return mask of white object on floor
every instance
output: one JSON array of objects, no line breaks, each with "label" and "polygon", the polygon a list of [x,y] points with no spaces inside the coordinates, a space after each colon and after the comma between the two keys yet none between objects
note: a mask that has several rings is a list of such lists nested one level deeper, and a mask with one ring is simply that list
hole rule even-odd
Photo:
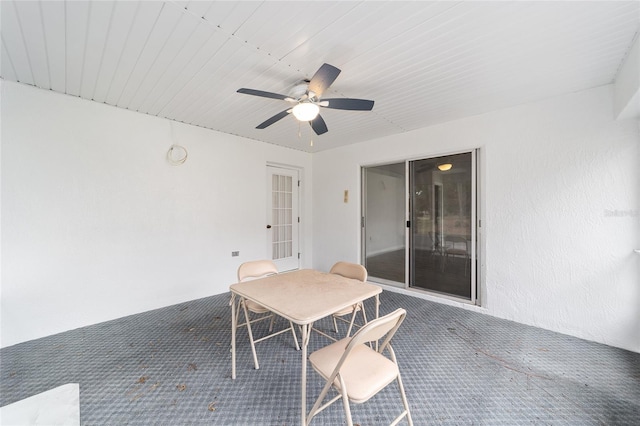
[{"label": "white object on floor", "polygon": [[80,426],[79,383],[71,383],[52,389],[5,406],[0,408],[0,424],[4,426],[29,426],[33,425],[62,426]]}]

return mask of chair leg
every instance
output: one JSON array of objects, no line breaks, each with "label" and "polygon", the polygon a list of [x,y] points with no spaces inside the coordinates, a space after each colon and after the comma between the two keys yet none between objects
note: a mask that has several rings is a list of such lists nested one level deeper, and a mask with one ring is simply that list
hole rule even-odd
[{"label": "chair leg", "polygon": [[354,311],[348,328],[347,333],[345,337],[349,337],[355,321],[356,316],[358,311],[357,309],[357,305],[354,305]]},{"label": "chair leg", "polygon": [[412,418],[410,412],[409,406],[404,389],[400,374],[398,374],[397,379],[397,381],[401,396],[403,404],[404,407],[406,411],[407,421],[409,425],[409,426],[413,426],[413,423]]},{"label": "chair leg", "polygon": [[346,388],[344,382],[340,378],[341,384],[341,390],[343,405],[344,410],[347,423],[347,426],[353,426],[352,416],[351,414],[348,395],[347,396]]},{"label": "chair leg", "polygon": [[300,351],[300,347],[298,343],[297,336],[295,330],[295,329],[292,322],[290,320],[290,326],[293,336],[296,347],[296,350]]},{"label": "chair leg", "polygon": [[337,323],[336,318],[335,316],[332,316],[334,327],[334,332],[337,333],[338,333]]},{"label": "chair leg", "polygon": [[[347,333],[346,337],[349,337],[355,323],[355,319],[358,311],[356,307],[355,309]],[[367,319],[364,304],[360,303],[356,306],[359,306],[363,318],[363,322],[361,326],[363,326],[368,323]]]},{"label": "chair leg", "polygon": [[308,414],[305,422],[308,426],[313,417],[325,408],[336,400],[336,397],[323,406],[322,405],[324,399],[332,387],[332,381],[328,380],[325,384],[321,392],[309,413]]},{"label": "chair leg", "polygon": [[246,303],[242,303],[245,316],[245,318],[247,325],[247,329],[254,361],[255,369],[259,369],[259,365],[252,332],[250,319],[247,307],[246,308]]},{"label": "chair leg", "polygon": [[272,313],[270,316],[271,317],[270,321],[269,332],[270,334],[273,330],[273,326],[275,321],[275,314]]},{"label": "chair leg", "polygon": [[236,313],[236,324],[239,324],[239,321],[240,313],[242,310],[243,305],[242,300],[238,300],[237,304]]},{"label": "chair leg", "polygon": [[334,342],[338,340],[337,339],[325,333],[314,327],[312,327],[309,329],[309,333],[314,332],[314,331],[319,334],[325,337]]}]

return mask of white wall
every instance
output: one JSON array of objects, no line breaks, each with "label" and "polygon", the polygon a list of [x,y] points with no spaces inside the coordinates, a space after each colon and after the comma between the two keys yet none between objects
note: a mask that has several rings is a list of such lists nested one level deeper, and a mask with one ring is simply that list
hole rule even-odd
[{"label": "white wall", "polygon": [[[482,304],[480,312],[640,352],[640,256],[632,251],[640,246],[640,138],[637,120],[614,121],[611,85],[556,98],[455,121],[432,127],[315,154],[313,158],[314,194],[314,268],[326,269],[339,259],[360,261],[360,241],[359,170],[362,165],[439,155],[474,148],[481,148],[481,176],[483,237],[481,243],[484,254]],[[341,202],[343,189],[351,189],[352,196],[348,205]]]},{"label": "white wall", "polygon": [[[302,215],[304,224],[303,267],[311,265],[311,158],[309,154],[232,136],[13,83],[2,82],[2,199],[1,346],[6,346],[58,332],[227,291],[242,261],[266,257],[266,163],[275,162],[303,167]],[[189,155],[185,165],[172,167],[166,160],[167,149],[175,142],[187,148]],[[231,257],[232,250],[240,250],[240,257]]]}]

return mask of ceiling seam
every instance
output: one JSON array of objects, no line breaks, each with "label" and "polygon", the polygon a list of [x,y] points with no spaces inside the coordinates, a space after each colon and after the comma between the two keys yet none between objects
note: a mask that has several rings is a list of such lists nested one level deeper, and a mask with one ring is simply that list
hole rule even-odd
[{"label": "ceiling seam", "polygon": [[91,13],[92,8],[92,4],[93,3],[89,2],[87,10],[87,17],[86,21],[84,42],[83,51],[81,71],[80,76],[80,80],[78,90],[78,96],[82,96],[82,90],[84,79],[86,60],[87,60],[86,55],[87,48],[88,42]]},{"label": "ceiling seam", "polygon": [[67,63],[68,59],[67,48],[67,24],[68,20],[67,11],[67,3],[66,0],[63,4],[64,16],[64,93],[67,94],[67,88],[68,84],[67,77]]},{"label": "ceiling seam", "polygon": [[115,9],[117,2],[114,2],[112,7],[108,25],[107,32],[103,45],[102,50],[100,61],[98,67],[98,71],[94,82],[93,89],[91,95],[91,99],[94,100],[95,96],[95,92],[102,72],[104,59],[105,54],[107,45],[110,38],[113,24],[113,18]]},{"label": "ceiling seam", "polygon": [[383,43],[360,53],[360,54],[351,58],[347,63],[376,49],[378,49],[383,45],[387,44],[403,35],[412,30],[420,27],[427,24],[430,21],[460,6],[462,2],[455,2],[452,6],[434,15],[425,21],[419,23],[411,27],[406,29],[406,30],[399,34],[394,35],[394,37],[388,39]]},{"label": "ceiling seam", "polygon": [[[122,88],[122,90],[115,104],[120,106],[120,101],[131,79],[131,77],[135,71],[142,55],[145,50],[147,45],[154,30],[164,9],[164,2],[160,9],[152,27],[147,35],[144,43],[142,47],[139,52],[135,62],[131,70],[128,74],[127,79]],[[127,106],[123,108],[128,109]]]},{"label": "ceiling seam", "polygon": [[29,67],[29,73],[30,71],[32,81],[34,86],[38,87],[36,80],[33,73],[33,69],[29,52],[26,42],[24,34],[23,26],[21,21],[17,6],[17,3],[12,2],[18,23],[18,26],[20,30],[21,40],[26,53],[27,62]]},{"label": "ceiling seam", "polygon": [[[141,108],[149,98],[149,97],[155,90],[157,86],[163,78],[169,69],[169,67],[165,67],[165,68],[151,88],[148,90],[147,94],[140,102]],[[171,62],[173,63],[191,39],[196,32],[198,28],[201,24],[199,22],[193,29],[187,38],[186,38],[181,47],[173,57]],[[186,63],[182,68],[182,71],[186,67]],[[197,51],[205,44],[203,43]]]},{"label": "ceiling seam", "polygon": [[[104,103],[106,103],[113,86],[112,86],[116,75],[117,75],[125,50],[125,48],[121,49],[119,57],[110,80],[108,88],[105,95],[105,99]],[[125,40],[129,40],[137,17],[139,13],[141,5],[141,2],[138,2],[135,13],[128,30]]]},{"label": "ceiling seam", "polygon": [[45,59],[47,70],[47,74],[49,81],[49,85],[48,89],[51,89],[52,85],[52,79],[50,66],[50,62],[48,48],[46,33],[45,29],[43,12],[42,7],[42,1],[38,1],[38,5],[40,13],[40,21],[42,29],[43,40],[45,53]]},{"label": "ceiling seam", "polygon": [[[305,41],[292,48],[292,49],[282,55],[282,57],[278,58],[278,61],[282,61],[286,57],[299,48],[314,38],[321,32],[325,31],[331,24],[327,24],[322,28],[317,30],[314,34],[305,39]],[[343,16],[345,16],[350,13],[354,10],[359,7],[362,2],[358,2],[347,12],[345,12]],[[336,22],[334,21],[332,24]]]},{"label": "ceiling seam", "polygon": [[[146,79],[149,73],[154,66],[161,54],[161,53],[166,46],[167,45],[167,41],[171,38],[182,19],[184,15],[181,15],[176,22],[170,32],[165,39],[162,46],[158,50],[154,59],[142,77],[142,82]],[[138,84],[134,91],[128,104],[125,108],[129,109],[129,107],[135,98],[138,92],[142,86],[142,84]],[[149,34],[156,28],[154,23],[154,27]],[[146,44],[145,42],[145,47],[143,47],[143,51],[145,50]],[[132,74],[135,69],[135,66],[133,71],[132,69]]]},{"label": "ceiling seam", "polygon": [[19,82],[18,76],[9,51],[8,51],[6,42],[4,41],[4,37],[1,32],[0,35],[0,40],[3,46],[3,51],[4,51],[6,55],[14,75],[15,75]]},{"label": "ceiling seam", "polygon": [[[268,52],[252,44],[236,35],[235,33],[239,28],[232,32],[223,28],[218,25],[216,25],[204,17],[197,14],[171,0],[167,0],[165,3],[177,8],[197,19],[205,23],[216,31],[219,31],[228,37],[233,38],[247,46],[251,47],[254,51],[272,60],[276,64],[280,64],[285,67],[301,72],[297,67],[290,63],[285,62],[275,57],[274,54]],[[255,11],[251,14],[255,13]]]},{"label": "ceiling seam", "polygon": [[636,42],[640,36],[640,30],[637,30],[631,40],[631,42],[628,46],[624,54],[617,67],[612,80],[611,83],[612,84],[616,82],[619,74],[627,59],[631,52],[633,46]]},{"label": "ceiling seam", "polygon": [[[204,66],[204,64],[190,79],[183,84],[179,90],[176,90],[176,92],[165,104],[156,114],[151,114],[154,115],[159,116],[166,107],[166,106],[170,104],[186,85],[190,83],[197,74],[201,71]],[[210,42],[212,38],[216,35],[215,30],[200,46],[194,53],[190,60],[184,64],[180,71],[181,72],[192,62],[197,55],[203,48],[206,44]],[[151,112],[159,101],[161,97],[158,97],[150,107],[149,109]],[[214,56],[219,50],[227,42],[225,42],[214,52]],[[172,82],[171,86],[174,84]]]},{"label": "ceiling seam", "polygon": [[[228,37],[216,50],[203,64],[189,79],[189,80],[184,83],[179,91],[176,92],[172,97],[158,113],[159,116],[179,94],[185,95],[182,90],[195,79],[205,68],[212,60],[213,58],[217,56],[222,49],[226,46],[229,41]],[[191,94],[196,88],[194,87],[187,96]],[[180,101],[185,102],[186,100]],[[214,33],[212,37],[216,34]]]},{"label": "ceiling seam", "polygon": [[249,21],[254,14],[264,6],[265,2],[263,0],[260,5],[256,8],[244,19],[242,23],[238,24],[237,28],[234,29],[231,34],[235,37],[238,30],[244,26],[247,21]]}]

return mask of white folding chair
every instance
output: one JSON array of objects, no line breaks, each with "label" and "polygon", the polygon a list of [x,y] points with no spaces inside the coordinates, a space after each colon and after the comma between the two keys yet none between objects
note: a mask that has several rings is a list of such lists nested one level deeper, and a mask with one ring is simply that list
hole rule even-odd
[{"label": "white folding chair", "polygon": [[[390,342],[406,315],[405,309],[397,309],[396,311],[367,323],[351,337],[344,338],[311,354],[309,360],[313,369],[325,379],[326,383],[314,405],[305,420],[305,424],[309,425],[313,417],[341,398],[348,426],[353,425],[349,403],[365,403],[392,382],[397,381],[404,410],[391,424],[396,426],[405,416],[409,425],[413,424],[396,357]],[[323,404],[324,400],[331,387],[339,394]],[[368,346],[367,342],[375,342],[380,344]],[[387,350],[389,358],[382,353]]]},{"label": "white folding chair", "polygon": [[[335,333],[338,333],[337,323],[337,319],[349,324],[346,336],[350,335],[354,325],[361,327],[355,323],[356,316],[358,312],[361,312],[363,320],[363,324],[367,323],[366,313],[362,301],[352,306],[336,312],[332,315]],[[363,265],[340,261],[333,265],[330,271],[331,274],[336,274],[348,278],[356,279],[360,281],[365,282],[367,279],[368,274],[366,269]],[[350,320],[346,320],[344,317],[351,314]],[[337,339],[331,339],[335,341]]]},{"label": "white folding chair", "polygon": [[[237,328],[246,326],[250,342],[255,365],[255,369],[259,369],[259,365],[255,348],[255,344],[291,330],[297,350],[300,350],[293,324],[289,321],[289,327],[276,332],[272,332],[275,318],[275,314],[263,306],[252,301],[240,298],[238,302],[238,309],[236,309],[236,318]],[[237,273],[239,282],[266,277],[278,273],[277,268],[273,262],[269,260],[260,260],[247,262],[240,265]],[[254,339],[251,324],[262,321],[270,319],[269,334],[258,339]],[[238,322],[240,310],[244,312],[245,318],[245,322],[240,324]],[[250,312],[262,316],[251,319]]]},{"label": "white folding chair", "polygon": [[445,241],[444,250],[444,260],[442,266],[443,272],[448,266],[450,261],[449,257],[456,258],[461,258],[464,262],[464,274],[467,275],[470,265],[469,266],[470,258],[470,240],[463,236],[447,235],[444,240]]}]

